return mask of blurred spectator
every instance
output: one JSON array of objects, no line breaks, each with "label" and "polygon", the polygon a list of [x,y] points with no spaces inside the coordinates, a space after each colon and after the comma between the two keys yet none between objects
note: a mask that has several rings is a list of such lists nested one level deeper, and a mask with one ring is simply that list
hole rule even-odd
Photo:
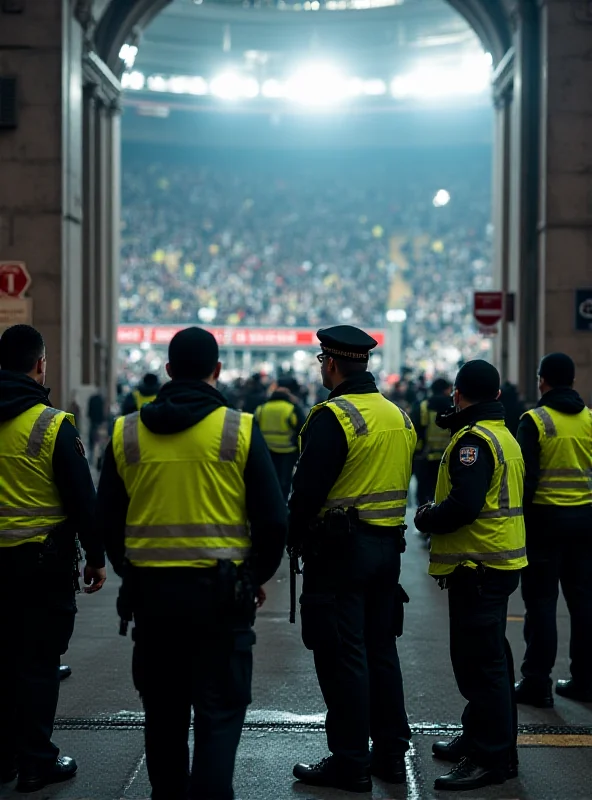
[{"label": "blurred spectator", "polygon": [[88,457],[91,464],[94,463],[93,456],[99,430],[105,421],[105,398],[97,391],[89,397],[87,408],[87,415],[89,422],[89,450]]},{"label": "blurred spectator", "polygon": [[139,385],[125,397],[122,406],[122,414],[125,415],[133,413],[140,410],[142,406],[154,400],[158,393],[160,386],[160,382],[158,376],[151,373],[147,373]]},{"label": "blurred spectator", "polygon": [[516,386],[507,381],[502,385],[500,398],[505,410],[505,420],[506,426],[515,437],[519,425],[520,417],[526,412],[526,407],[523,401],[520,397]]}]

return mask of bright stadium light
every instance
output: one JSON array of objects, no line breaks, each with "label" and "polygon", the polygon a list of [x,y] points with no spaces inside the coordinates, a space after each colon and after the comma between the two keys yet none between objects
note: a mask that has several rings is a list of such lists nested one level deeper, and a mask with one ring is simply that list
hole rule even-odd
[{"label": "bright stadium light", "polygon": [[138,91],[144,88],[146,80],[144,74],[135,70],[134,72],[123,74],[121,83],[123,88]]},{"label": "bright stadium light", "polygon": [[407,317],[406,311],[403,309],[389,309],[386,313],[386,318],[389,323],[402,323],[406,321]]},{"label": "bright stadium light", "polygon": [[135,62],[136,57],[138,53],[138,47],[134,45],[130,45],[126,43],[121,48],[119,54],[119,58],[124,62],[127,69],[131,69]]},{"label": "bright stadium light", "polygon": [[386,94],[387,88],[385,81],[378,79],[372,79],[364,81],[364,93],[369,96],[380,96]]},{"label": "bright stadium light", "polygon": [[213,95],[226,100],[235,100],[243,97],[250,98],[258,96],[260,90],[259,83],[253,78],[240,76],[233,73],[225,73],[211,80],[210,86],[210,90]]},{"label": "bright stadium light", "polygon": [[209,90],[208,82],[204,78],[199,76],[195,76],[188,79],[188,93],[195,95],[207,95]]},{"label": "bright stadium light", "polygon": [[409,73],[395,77],[391,83],[391,94],[397,99],[413,98],[426,99],[440,99],[445,97],[482,94],[489,88],[491,80],[491,66],[484,54],[466,57],[458,67],[452,68],[436,64],[424,65]]},{"label": "bright stadium light", "polygon": [[154,75],[148,77],[147,84],[149,90],[157,92],[166,92],[168,89],[168,80],[160,75]]},{"label": "bright stadium light", "polygon": [[279,98],[285,96],[285,88],[281,81],[274,79],[268,79],[262,84],[261,92],[264,97],[271,98]]},{"label": "bright stadium light", "polygon": [[450,201],[451,197],[448,191],[441,189],[435,195],[432,202],[435,207],[442,207],[447,205]]},{"label": "bright stadium light", "polygon": [[312,106],[323,106],[337,104],[346,97],[348,92],[348,83],[336,67],[329,64],[309,64],[298,70],[288,81],[286,87],[286,95],[293,101]]}]

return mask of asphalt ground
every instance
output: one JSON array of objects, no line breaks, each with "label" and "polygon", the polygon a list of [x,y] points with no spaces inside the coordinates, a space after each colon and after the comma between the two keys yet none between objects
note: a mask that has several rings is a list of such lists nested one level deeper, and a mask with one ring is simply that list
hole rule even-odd
[{"label": "asphalt ground", "polygon": [[[112,573],[103,591],[93,596],[81,595],[75,633],[65,660],[73,669],[73,676],[62,684],[55,738],[63,753],[76,757],[80,771],[73,781],[29,795],[36,800],[139,800],[151,796],[144,761],[141,706],[131,680],[131,639],[119,636],[115,604],[119,581]],[[238,800],[336,800],[354,796],[338,791],[309,788],[293,782],[291,770],[296,761],[314,761],[328,754],[323,731],[324,706],[317,684],[310,653],[301,645],[299,625],[288,624],[288,571],[286,561],[267,587],[268,600],[257,618],[253,698],[237,759],[235,787]],[[410,525],[401,581],[412,601],[406,608],[405,631],[399,642],[409,716],[414,736],[408,759],[407,785],[391,787],[376,781],[372,797],[378,800],[406,798],[416,800],[452,796],[432,789],[434,778],[447,771],[447,766],[431,759],[431,742],[457,732],[464,701],[457,690],[448,656],[448,624],[446,595],[427,574],[427,553]],[[592,706],[557,697],[554,710],[520,707],[520,777],[499,786],[463,793],[461,797],[513,800],[592,800]],[[523,607],[519,591],[511,598],[507,628],[517,666],[523,655],[522,628]],[[554,677],[569,677],[568,662],[569,617],[562,601],[558,609],[559,653]],[[21,798],[10,784],[0,788],[0,798]],[[175,665],[171,662],[170,675],[163,675],[163,681],[175,679]]]}]

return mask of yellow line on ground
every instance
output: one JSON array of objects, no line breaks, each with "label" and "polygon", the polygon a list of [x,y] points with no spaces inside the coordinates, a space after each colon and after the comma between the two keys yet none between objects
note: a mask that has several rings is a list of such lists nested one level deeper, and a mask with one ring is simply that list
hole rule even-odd
[{"label": "yellow line on ground", "polygon": [[507,621],[512,622],[523,622],[524,618],[523,616],[515,615],[508,615],[507,617]]},{"label": "yellow line on ground", "polygon": [[592,747],[592,735],[588,734],[524,734],[518,736],[518,746],[566,747]]}]

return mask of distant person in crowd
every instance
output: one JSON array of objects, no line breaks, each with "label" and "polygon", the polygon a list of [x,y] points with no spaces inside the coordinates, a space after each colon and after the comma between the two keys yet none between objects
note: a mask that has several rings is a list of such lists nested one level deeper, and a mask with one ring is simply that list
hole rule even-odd
[{"label": "distant person in crowd", "polygon": [[97,389],[89,398],[87,406],[87,416],[89,423],[89,447],[88,458],[92,461],[94,451],[98,436],[99,429],[104,423],[106,418],[105,411],[105,400],[102,394]]},{"label": "distant person in crowd", "polygon": [[441,428],[437,423],[438,418],[450,411],[452,404],[451,396],[452,384],[447,378],[438,378],[432,382],[430,397],[415,405],[414,411],[411,416],[418,435],[417,455],[418,461],[417,476],[418,480],[417,501],[419,506],[434,500],[440,462],[445,451],[450,441],[450,431]]},{"label": "distant person in crowd", "polygon": [[146,404],[154,401],[160,388],[160,382],[158,376],[152,373],[147,373],[140,384],[129,394],[125,398],[122,407],[122,415],[130,414],[140,410]]},{"label": "distant person in crowd", "polygon": [[504,406],[505,412],[506,427],[509,429],[513,436],[516,436],[521,417],[526,410],[526,406],[520,397],[516,386],[508,381],[501,386],[501,395],[500,400]]},{"label": "distant person in crowd", "polygon": [[255,373],[247,382],[243,399],[243,406],[242,410],[248,413],[254,413],[259,406],[267,400],[267,392],[261,374]]},{"label": "distant person in crowd", "polygon": [[298,398],[290,389],[299,388],[294,386],[294,381],[288,378],[283,378],[278,381],[268,400],[257,408],[255,412],[255,419],[259,426],[270,452],[286,502],[290,491],[292,475],[298,456],[298,435],[305,421],[306,417]]}]

